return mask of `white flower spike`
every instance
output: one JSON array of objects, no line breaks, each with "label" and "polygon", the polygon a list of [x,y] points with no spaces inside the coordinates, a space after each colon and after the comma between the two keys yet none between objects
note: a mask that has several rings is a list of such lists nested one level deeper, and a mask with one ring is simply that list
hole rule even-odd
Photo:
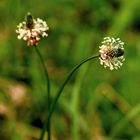
[{"label": "white flower spike", "polygon": [[108,67],[111,69],[109,70],[117,69],[121,67],[123,63],[123,62],[125,59],[123,55],[124,53],[124,47],[123,49],[124,42],[122,42],[119,38],[115,39],[116,38],[105,37],[103,41],[101,46],[99,46],[100,50],[99,49],[100,58],[99,56],[100,62],[101,63],[99,64],[104,65],[105,68]]},{"label": "white flower spike", "polygon": [[17,32],[18,36],[17,38],[20,39],[22,39],[26,41],[27,41],[27,45],[30,46],[37,45],[41,37],[46,37],[48,36],[47,31],[48,29],[49,31],[49,28],[46,22],[39,18],[35,19],[34,20],[30,13],[28,13],[26,17],[26,21],[21,22],[23,23],[19,23],[19,25],[17,27],[16,34]]}]

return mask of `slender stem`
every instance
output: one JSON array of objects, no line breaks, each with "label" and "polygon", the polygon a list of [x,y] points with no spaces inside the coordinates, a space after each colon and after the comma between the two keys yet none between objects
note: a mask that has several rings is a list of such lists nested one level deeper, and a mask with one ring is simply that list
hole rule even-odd
[{"label": "slender stem", "polygon": [[[51,101],[50,96],[50,82],[48,73],[47,68],[44,63],[43,57],[42,56],[37,46],[34,46],[35,50],[39,57],[43,68],[44,70],[45,75],[47,84],[46,83],[47,94],[48,92],[47,101],[48,105],[47,103],[47,109],[49,113]],[[50,119],[52,118],[49,118],[48,121],[47,125],[48,123],[47,127],[48,135],[48,140],[51,140],[51,124]],[[40,140],[44,139],[43,138],[42,134],[40,137]],[[48,119],[48,114],[47,117]],[[44,131],[44,128],[43,129]]]},{"label": "slender stem", "polygon": [[[68,75],[62,85],[57,92],[56,96],[52,104],[51,105],[49,112],[48,117],[45,124],[44,123],[44,128],[42,132],[42,137],[43,139],[45,132],[46,127],[47,129],[47,125],[49,125],[49,121],[52,116],[54,110],[56,106],[56,104],[65,86],[73,74],[80,66],[89,61],[95,58],[99,57],[99,55],[95,56],[93,56],[88,58],[84,60],[79,64],[76,65]],[[42,140],[41,138],[40,140]]]}]

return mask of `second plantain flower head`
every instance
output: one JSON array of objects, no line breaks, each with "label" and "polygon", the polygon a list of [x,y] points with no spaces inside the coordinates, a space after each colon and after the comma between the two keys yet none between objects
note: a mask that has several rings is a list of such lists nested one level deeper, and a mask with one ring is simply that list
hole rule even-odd
[{"label": "second plantain flower head", "polygon": [[22,39],[26,41],[27,41],[27,45],[30,46],[37,45],[41,37],[46,37],[48,36],[47,31],[48,29],[49,31],[49,28],[46,22],[39,18],[35,19],[34,20],[32,16],[29,12],[26,17],[26,21],[24,21],[21,23],[19,23],[19,26],[18,24],[16,32],[18,35],[18,39]]},{"label": "second plantain flower head", "polygon": [[117,69],[121,67],[123,63],[124,59],[125,61],[123,54],[124,54],[124,50],[123,46],[124,44],[119,38],[115,39],[116,38],[105,37],[102,43],[102,45],[98,48],[100,48],[99,53],[100,55],[99,60],[100,58],[100,63],[102,66],[103,64],[105,68],[108,67],[111,69],[109,70]]}]

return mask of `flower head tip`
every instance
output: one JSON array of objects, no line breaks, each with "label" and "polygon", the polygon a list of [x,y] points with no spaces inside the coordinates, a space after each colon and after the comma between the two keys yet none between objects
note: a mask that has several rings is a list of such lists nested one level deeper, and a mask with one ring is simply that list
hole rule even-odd
[{"label": "flower head tip", "polygon": [[124,50],[123,46],[124,44],[119,38],[115,39],[116,38],[105,37],[102,43],[102,45],[98,48],[100,48],[99,53],[100,55],[99,60],[100,58],[100,63],[102,66],[103,64],[105,68],[108,67],[111,69],[109,70],[117,69],[121,67],[123,63],[124,59],[125,61],[123,54],[124,54]]},{"label": "flower head tip", "polygon": [[30,13],[27,13],[25,21],[24,20],[21,24],[20,22],[19,25],[18,24],[16,32],[18,35],[17,39],[18,37],[18,39],[22,39],[28,42],[27,43],[28,46],[37,45],[41,37],[46,37],[48,36],[47,31],[49,28],[46,22],[39,18],[35,19],[34,19]]}]

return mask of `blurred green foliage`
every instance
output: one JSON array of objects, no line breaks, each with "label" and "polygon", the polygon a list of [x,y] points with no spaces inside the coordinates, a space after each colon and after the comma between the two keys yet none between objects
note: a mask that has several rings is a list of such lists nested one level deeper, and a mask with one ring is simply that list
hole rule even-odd
[{"label": "blurred green foliage", "polygon": [[47,21],[50,28],[48,38],[42,39],[39,44],[39,48],[43,56],[45,62],[48,68],[51,79],[51,94],[53,99],[58,88],[64,80],[69,71],[78,63],[85,58],[94,54],[98,54],[98,47],[101,43],[103,37],[109,36],[114,37],[118,37],[125,42],[125,56],[126,60],[122,68],[116,71],[111,71],[102,67],[97,59],[90,62],[81,67],[79,71],[74,75],[61,96],[54,113],[52,120],[52,136],[54,140],[140,140],[140,92],[139,88],[140,84],[140,11],[140,0],[134,0],[87,0],[29,0],[0,0],[0,63],[1,67],[0,72],[0,140],[33,140],[38,138],[46,116],[46,111],[47,99],[45,91],[45,80],[43,71],[39,60],[33,48],[26,46],[26,42],[17,39],[15,31],[17,24],[23,21],[27,12],[31,12],[35,19],[38,17]]}]

